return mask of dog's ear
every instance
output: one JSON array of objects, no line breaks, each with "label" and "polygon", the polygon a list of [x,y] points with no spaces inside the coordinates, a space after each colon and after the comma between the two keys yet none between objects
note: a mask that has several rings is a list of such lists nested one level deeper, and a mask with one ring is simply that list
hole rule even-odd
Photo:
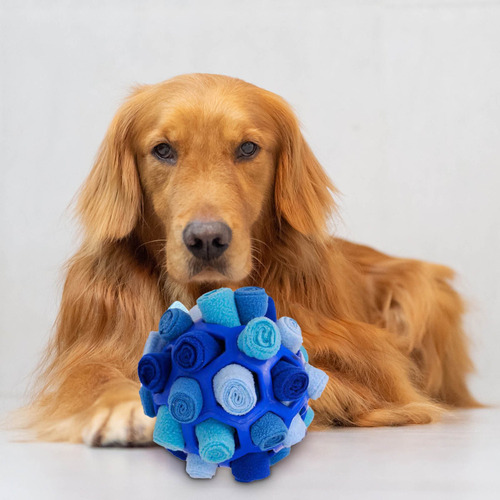
[{"label": "dog's ear", "polygon": [[78,200],[77,209],[88,237],[96,242],[112,241],[123,238],[130,234],[137,223],[141,213],[142,203],[142,193],[135,158],[133,142],[134,132],[133,128],[140,102],[140,95],[146,87],[138,87],[116,113],[110,125],[98,152],[94,166],[84,184]]},{"label": "dog's ear", "polygon": [[308,145],[301,132],[298,120],[291,108],[283,99],[274,94],[267,95],[271,100],[271,111],[278,130],[278,142],[274,193],[276,210],[279,220],[285,220],[295,229],[306,236],[321,235],[326,229],[328,219],[335,209],[333,194],[335,190],[330,180]]}]

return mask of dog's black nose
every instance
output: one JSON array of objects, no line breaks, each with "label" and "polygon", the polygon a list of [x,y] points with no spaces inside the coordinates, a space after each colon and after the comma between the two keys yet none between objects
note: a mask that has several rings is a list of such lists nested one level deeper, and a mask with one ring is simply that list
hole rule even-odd
[{"label": "dog's black nose", "polygon": [[213,259],[222,255],[229,245],[232,237],[232,232],[229,226],[222,222],[205,222],[193,221],[186,226],[183,232],[183,241],[190,252],[196,257],[207,261]]}]

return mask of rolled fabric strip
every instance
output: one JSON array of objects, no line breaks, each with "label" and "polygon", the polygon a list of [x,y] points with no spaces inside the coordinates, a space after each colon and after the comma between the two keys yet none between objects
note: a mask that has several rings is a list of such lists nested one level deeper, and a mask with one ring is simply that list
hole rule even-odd
[{"label": "rolled fabric strip", "polygon": [[202,319],[202,314],[200,309],[198,305],[194,305],[189,311],[189,313],[191,317],[193,322],[195,322]]},{"label": "rolled fabric strip", "polygon": [[169,448],[168,451],[173,455],[178,458],[184,461],[187,457],[187,453],[183,451],[175,450]]},{"label": "rolled fabric strip", "polygon": [[247,324],[251,319],[264,316],[268,307],[268,296],[263,288],[257,287],[244,287],[237,289],[234,293],[234,297],[239,317],[241,324]]},{"label": "rolled fabric strip", "polygon": [[191,478],[195,478],[210,479],[216,474],[217,464],[204,461],[198,454],[192,453],[188,453],[186,460],[186,471]]},{"label": "rolled fabric strip", "polygon": [[271,296],[268,299],[268,307],[265,316],[273,321],[276,321],[277,319],[276,309],[274,301]]},{"label": "rolled fabric strip", "polygon": [[181,310],[189,314],[189,312],[187,308],[185,307],[183,303],[179,301],[175,301],[170,305],[169,309],[174,309],[176,308]]},{"label": "rolled fabric strip", "polygon": [[286,361],[281,360],[275,365],[271,371],[273,389],[275,397],[281,401],[294,401],[301,397],[306,391],[308,386],[309,380],[308,374],[302,369]]},{"label": "rolled fabric strip", "polygon": [[152,418],[156,416],[157,412],[156,411],[156,407],[154,403],[152,393],[145,386],[141,386],[139,393],[141,401],[145,415]]},{"label": "rolled fabric strip", "polygon": [[253,443],[263,451],[265,451],[273,448],[284,442],[287,434],[287,428],[283,420],[277,415],[271,412],[267,412],[252,425],[250,429],[250,435]]},{"label": "rolled fabric strip", "polygon": [[309,384],[307,390],[309,398],[316,399],[320,397],[328,381],[328,375],[323,371],[313,366],[306,362],[305,366],[305,370],[309,377]]},{"label": "rolled fabric strip", "polygon": [[197,299],[197,303],[202,313],[203,320],[208,323],[213,323],[229,327],[239,326],[241,324],[239,318],[234,297],[234,292],[229,288],[220,288],[206,293]]},{"label": "rolled fabric strip", "polygon": [[303,345],[302,347],[301,345],[300,350],[301,354],[302,353],[304,360],[307,363],[309,361],[309,357],[307,352]]},{"label": "rolled fabric strip", "polygon": [[171,363],[170,356],[166,353],[150,353],[143,356],[140,360],[138,366],[138,376],[143,386],[155,393],[163,391],[171,369]]},{"label": "rolled fabric strip", "polygon": [[198,382],[195,379],[187,377],[179,377],[174,382],[171,387],[168,399],[168,406],[170,413],[174,419],[181,423],[189,423],[194,421],[200,414],[203,404],[203,398],[201,389]]},{"label": "rolled fabric strip", "polygon": [[267,318],[262,317],[251,319],[244,329],[239,335],[237,341],[238,348],[248,356],[261,360],[267,359],[275,355],[278,351],[281,345],[281,340],[280,333],[274,322]]},{"label": "rolled fabric strip", "polygon": [[278,327],[280,332],[282,345],[283,345],[289,349],[294,353],[298,352],[301,346],[303,341],[301,329],[297,322],[292,318],[284,316],[280,318],[277,322]]},{"label": "rolled fabric strip", "polygon": [[309,407],[306,412],[305,416],[304,417],[304,425],[305,423],[306,427],[310,427],[309,426],[313,420],[314,416],[314,412],[312,408],[310,407]]},{"label": "rolled fabric strip", "polygon": [[195,331],[185,334],[178,338],[173,348],[172,355],[173,360],[181,367],[185,370],[195,372],[201,369],[221,353],[221,349],[218,343],[209,333],[201,331]]},{"label": "rolled fabric strip", "polygon": [[228,413],[234,415],[243,415],[249,412],[255,405],[257,401],[257,396],[255,388],[255,382],[252,373],[246,368],[240,365],[232,363],[219,370],[213,378],[213,388],[215,397],[217,401],[224,409]]},{"label": "rolled fabric strip", "polygon": [[170,450],[179,451],[183,451],[185,444],[181,426],[177,421],[173,419],[168,410],[167,406],[163,405],[158,408],[158,413],[153,434],[153,441],[158,444]]},{"label": "rolled fabric strip", "polygon": [[143,351],[143,355],[155,352],[161,352],[164,347],[165,347],[166,343],[165,339],[156,331],[152,331],[149,335],[147,340]]},{"label": "rolled fabric strip", "polygon": [[231,468],[234,478],[239,482],[249,482],[266,478],[270,475],[270,460],[267,453],[261,452],[256,453],[249,453],[231,462]]},{"label": "rolled fabric strip", "polygon": [[200,457],[206,462],[215,463],[220,463],[230,459],[233,455],[235,450],[234,429],[228,425],[211,418],[210,418],[195,426],[195,433],[198,440]]},{"label": "rolled fabric strip", "polygon": [[159,332],[166,341],[166,342],[170,342],[174,340],[188,329],[193,323],[190,314],[178,308],[169,308],[162,316],[159,323]]},{"label": "rolled fabric strip", "polygon": [[275,464],[285,458],[290,454],[290,447],[285,447],[278,451],[277,453],[270,457],[270,464],[271,466]]},{"label": "rolled fabric strip", "polygon": [[307,429],[305,424],[301,417],[297,414],[292,420],[285,439],[282,444],[286,447],[290,447],[299,442],[304,438]]}]

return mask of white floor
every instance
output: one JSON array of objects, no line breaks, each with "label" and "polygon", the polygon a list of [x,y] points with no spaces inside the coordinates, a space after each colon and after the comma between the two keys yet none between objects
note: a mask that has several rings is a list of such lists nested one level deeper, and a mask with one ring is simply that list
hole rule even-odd
[{"label": "white floor", "polygon": [[152,499],[221,498],[255,499],[257,495],[266,495],[271,500],[303,498],[362,499],[382,498],[403,500],[416,498],[435,499],[500,499],[500,408],[456,412],[439,424],[398,428],[358,429],[335,429],[325,432],[311,432],[301,444],[295,446],[290,457],[273,467],[270,479],[249,484],[241,484],[234,481],[229,469],[220,469],[212,481],[190,479],[184,472],[184,464],[160,448],[132,449],[91,449],[82,445],[14,442],[7,432],[0,433],[0,500],[33,499],[69,500],[76,499]]}]

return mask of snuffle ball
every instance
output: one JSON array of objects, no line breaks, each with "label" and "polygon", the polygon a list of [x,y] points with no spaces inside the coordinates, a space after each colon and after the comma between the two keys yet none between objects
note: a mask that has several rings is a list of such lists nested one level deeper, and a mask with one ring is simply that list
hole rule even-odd
[{"label": "snuffle ball", "polygon": [[261,287],[243,287],[234,292],[227,287],[214,290],[199,297],[196,305],[190,311],[180,302],[173,303],[160,319],[158,331],[150,332],[137,370],[141,382],[140,395],[145,414],[156,419],[153,440],[178,458],[186,461],[186,470],[191,478],[212,478],[219,466],[230,467],[234,478],[243,483],[269,477],[271,467],[289,454],[292,446],[303,439],[315,414],[307,401],[320,397],[326,385],[329,376],[308,363],[308,355],[302,344],[302,332],[296,321],[289,317],[276,318],[274,302]]}]

